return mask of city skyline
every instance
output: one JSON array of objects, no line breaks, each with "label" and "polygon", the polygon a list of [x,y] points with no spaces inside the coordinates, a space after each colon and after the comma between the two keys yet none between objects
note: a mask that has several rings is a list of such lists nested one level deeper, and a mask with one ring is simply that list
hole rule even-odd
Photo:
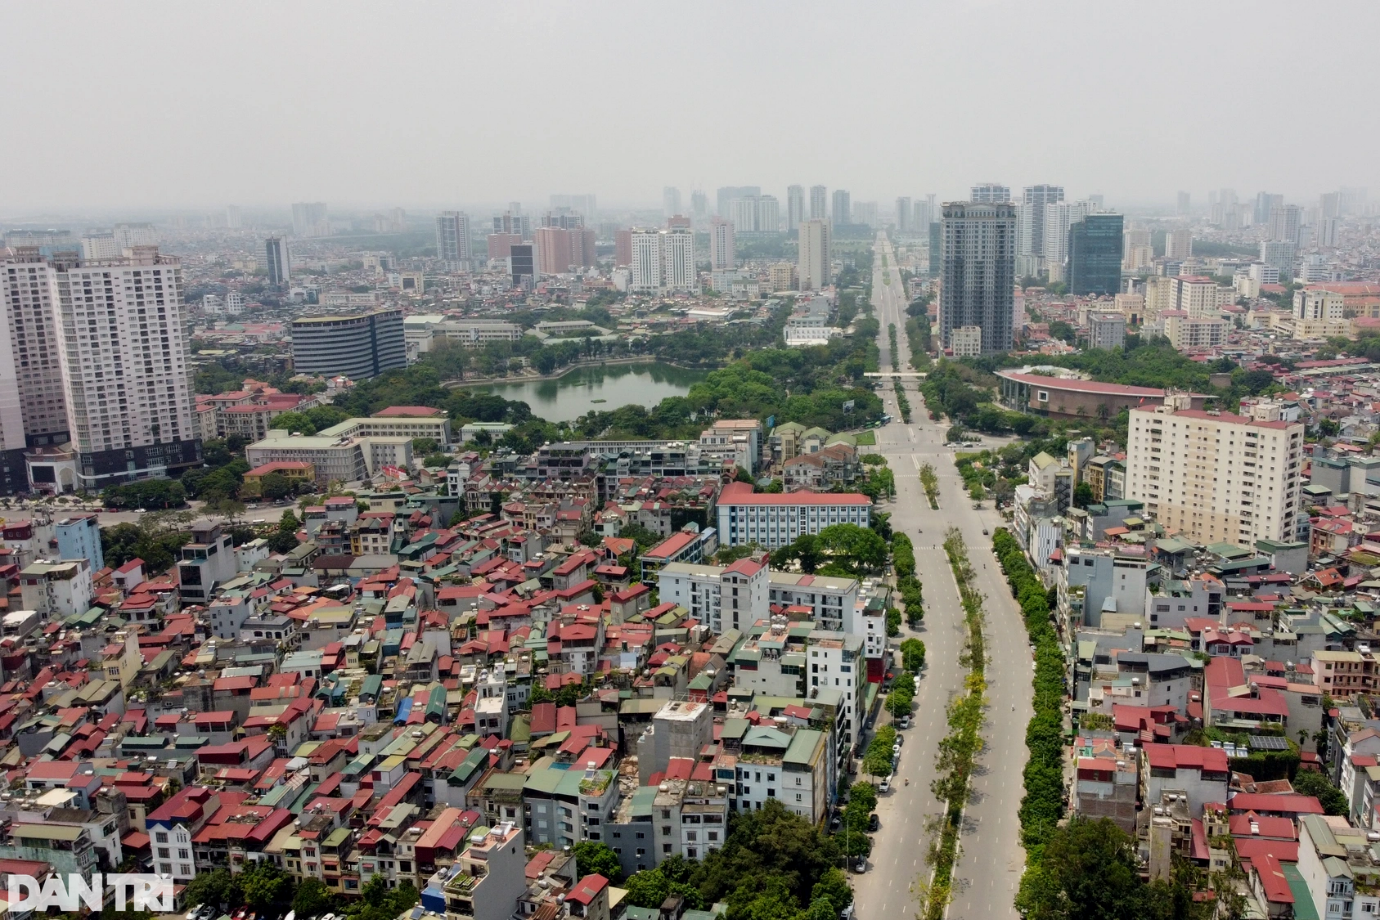
[{"label": "city skyline", "polygon": [[[829,6],[732,8],[736,28],[723,32],[718,15],[679,17],[674,31],[653,20],[630,24],[623,7],[547,11],[535,31],[519,9],[429,10],[425,29],[368,17],[361,5],[121,11],[79,6],[80,15],[34,5],[12,11],[12,29],[36,37],[9,50],[20,72],[47,72],[49,92],[7,99],[11,122],[46,125],[48,140],[11,150],[11,166],[28,180],[0,196],[0,216],[76,208],[249,206],[324,200],[336,207],[391,205],[451,209],[504,199],[540,202],[554,188],[589,188],[605,207],[655,207],[665,186],[689,190],[747,181],[793,183],[849,189],[855,201],[885,200],[933,188],[942,200],[961,200],[982,175],[1013,186],[1055,179],[1076,198],[1098,191],[1119,204],[1174,204],[1180,189],[1199,202],[1210,187],[1269,188],[1296,200],[1345,185],[1377,185],[1376,165],[1366,154],[1380,130],[1365,118],[1365,36],[1380,27],[1380,8],[1354,3],[1326,18],[1291,18],[1291,40],[1330,48],[1327,80],[1265,65],[1280,4],[1172,5],[1126,38],[1116,12],[1076,3],[1059,15],[1013,3],[983,2],[932,9],[880,3],[865,16]],[[757,95],[848,100],[849,144],[724,144],[737,131],[768,138],[796,130],[788,107],[736,107],[715,116],[715,130],[687,132],[677,119],[637,126],[638,143],[657,148],[657,158],[629,157],[625,135],[576,106],[487,127],[467,117],[463,100],[439,119],[427,93],[405,94],[379,73],[411,74],[415,85],[465,85],[468,73],[496,73],[510,65],[515,47],[483,40],[497,34],[524,36],[516,51],[532,82],[568,78],[569,48],[580,48],[591,75],[615,60],[614,74],[672,68],[697,74],[667,99],[663,81],[626,81],[619,100],[628,111],[669,105],[693,112],[716,94],[751,85]],[[1319,123],[1349,122],[1350,143],[1319,160],[1288,144],[1201,144],[1191,132],[1157,131],[1143,119],[1115,117],[1127,107],[1123,80],[1088,80],[1088,60],[1114,53],[1118,73],[1144,75],[1161,99],[1188,101],[1234,86],[1271,101],[1271,111],[1305,111]],[[938,40],[978,32],[993,43],[1048,44],[1084,50],[1030,70],[1017,54],[993,57],[977,72],[963,43]],[[936,37],[919,43],[920,80],[963,73],[957,92],[902,95],[883,88],[914,79],[912,56],[868,52],[895,33]],[[73,97],[118,71],[131,87],[118,106],[95,110],[80,122],[50,118],[50,98]],[[801,70],[792,51],[820,32],[857,53],[856,62]],[[360,115],[368,110],[419,128],[405,145]],[[309,33],[343,66],[324,66],[296,45]],[[91,169],[82,136],[101,135],[104,168]],[[1186,34],[1174,9],[1193,14],[1194,29]],[[868,150],[866,159],[844,154],[844,147]],[[1053,107],[1027,105],[1029,98],[1054,100]],[[343,63],[368,56],[367,69]],[[194,33],[197,43],[168,41]]]}]

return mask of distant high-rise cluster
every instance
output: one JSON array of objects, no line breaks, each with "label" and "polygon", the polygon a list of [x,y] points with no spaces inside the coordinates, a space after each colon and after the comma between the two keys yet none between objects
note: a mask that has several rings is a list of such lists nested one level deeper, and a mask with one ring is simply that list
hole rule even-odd
[{"label": "distant high-rise cluster", "polygon": [[1045,269],[1046,252],[1045,231],[1048,206],[1064,202],[1064,190],[1062,186],[1042,184],[1025,187],[1018,211],[1018,229],[1017,274],[1023,277],[1041,274]]},{"label": "distant high-rise cluster", "polygon": [[728,203],[727,217],[738,233],[775,233],[780,231],[779,201],[772,195],[754,195],[735,198]]},{"label": "distant high-rise cluster", "polygon": [[584,216],[591,223],[597,220],[596,196],[592,194],[552,194],[549,199],[549,205],[553,210],[564,209],[576,212]]},{"label": "distant high-rise cluster", "polygon": [[679,188],[667,186],[663,190],[663,203],[662,208],[664,217],[669,218],[673,216],[684,214],[681,203],[681,194]]},{"label": "distant high-rise cluster", "polygon": [[331,227],[328,215],[327,206],[324,202],[305,202],[292,204],[292,218],[294,235],[300,238],[319,237],[329,236],[331,232]]}]

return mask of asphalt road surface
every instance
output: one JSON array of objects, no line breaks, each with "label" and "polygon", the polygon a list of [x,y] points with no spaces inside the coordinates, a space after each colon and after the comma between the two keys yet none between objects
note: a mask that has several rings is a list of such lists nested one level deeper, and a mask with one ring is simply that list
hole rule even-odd
[{"label": "asphalt road surface", "polygon": [[[897,498],[878,509],[890,512],[893,529],[908,534],[914,542],[918,577],[923,585],[926,615],[923,625],[915,632],[903,626],[901,639],[914,635],[925,642],[927,666],[919,682],[912,728],[905,732],[900,765],[891,793],[878,797],[880,823],[866,873],[854,877],[857,920],[882,920],[915,916],[920,906],[913,883],[928,880],[929,828],[943,811],[930,790],[938,744],[947,732],[946,705],[962,687],[964,672],[959,661],[966,633],[953,577],[942,548],[944,533],[952,526],[961,529],[987,599],[988,707],[984,749],[973,782],[973,794],[965,814],[959,861],[955,868],[950,920],[982,920],[1017,917],[1013,902],[1024,864],[1017,814],[1022,794],[1022,772],[1026,759],[1025,726],[1032,714],[1032,661],[1018,609],[1011,599],[983,529],[992,530],[1002,522],[989,499],[982,510],[974,510],[951,459],[953,451],[943,446],[948,422],[930,422],[915,382],[906,383],[914,424],[901,423],[891,379],[885,378],[880,393],[895,421],[877,431],[877,451],[886,456],[896,478]],[[906,298],[890,243],[879,235],[874,263],[873,303],[880,323],[881,370],[891,370],[887,324],[896,323],[903,370],[908,370],[909,351],[904,329]],[[927,462],[933,466],[940,484],[939,511],[930,509],[919,480],[918,469]],[[891,284],[883,282],[883,254]]]}]

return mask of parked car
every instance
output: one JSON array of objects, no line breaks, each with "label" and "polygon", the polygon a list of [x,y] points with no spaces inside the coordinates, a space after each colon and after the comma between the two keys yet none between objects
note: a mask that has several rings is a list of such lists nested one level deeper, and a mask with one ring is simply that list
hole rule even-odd
[{"label": "parked car", "polygon": [[879,785],[878,789],[880,793],[885,794],[890,792],[890,777],[883,779]]},{"label": "parked car", "polygon": [[853,868],[854,872],[860,874],[865,873],[866,869],[866,861],[865,857],[858,857],[853,864]]},{"label": "parked car", "polygon": [[910,715],[903,715],[898,723],[898,727],[903,730],[910,728],[912,723]]},{"label": "parked car", "polygon": [[880,826],[879,816],[874,812],[869,815],[868,824],[868,832],[876,832]]}]

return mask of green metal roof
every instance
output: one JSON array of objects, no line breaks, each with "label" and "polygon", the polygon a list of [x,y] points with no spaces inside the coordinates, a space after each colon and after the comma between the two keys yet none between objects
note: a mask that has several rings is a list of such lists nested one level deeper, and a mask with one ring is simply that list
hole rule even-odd
[{"label": "green metal roof", "polygon": [[808,765],[812,757],[819,746],[824,733],[811,729],[798,729],[795,734],[783,758],[784,762]]}]

